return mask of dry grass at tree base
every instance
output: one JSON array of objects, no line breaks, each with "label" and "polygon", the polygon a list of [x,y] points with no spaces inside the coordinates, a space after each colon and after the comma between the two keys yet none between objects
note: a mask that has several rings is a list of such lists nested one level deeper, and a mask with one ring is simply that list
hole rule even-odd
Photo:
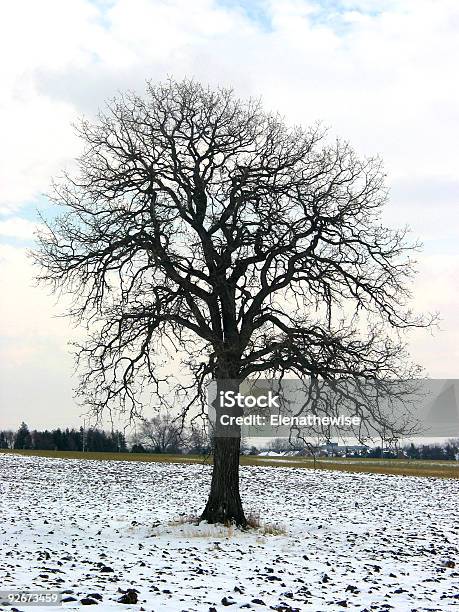
[{"label": "dry grass at tree base", "polygon": [[[188,537],[209,537],[214,536],[230,538],[234,536],[236,528],[234,524],[230,523],[223,525],[209,525],[207,531],[205,528],[196,533],[191,529],[202,524],[199,517],[195,515],[182,515],[166,523],[170,527],[181,527],[185,528],[184,534]],[[255,531],[262,536],[284,536],[288,534],[286,527],[280,523],[268,523],[261,521],[259,513],[250,512],[246,514],[247,525],[242,531]],[[190,526],[189,530],[185,529]]]}]

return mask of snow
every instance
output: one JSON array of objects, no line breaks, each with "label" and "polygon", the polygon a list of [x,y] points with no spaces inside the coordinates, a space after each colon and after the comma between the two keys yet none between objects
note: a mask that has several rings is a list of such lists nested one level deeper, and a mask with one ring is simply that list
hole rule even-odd
[{"label": "snow", "polygon": [[[320,471],[277,467],[242,467],[241,486],[246,509],[277,528],[272,536],[267,528],[242,532],[236,529],[189,522],[187,515],[198,515],[203,508],[210,480],[210,468],[204,465],[50,459],[0,454],[0,589],[59,589],[77,600],[63,605],[72,610],[83,608],[79,600],[92,594],[100,595],[99,611],[125,610],[166,612],[250,609],[283,611],[376,610],[415,611],[457,609],[459,602],[459,572],[457,566],[459,523],[459,481],[453,480]],[[127,588],[138,590],[138,603],[129,605],[116,602]]]}]

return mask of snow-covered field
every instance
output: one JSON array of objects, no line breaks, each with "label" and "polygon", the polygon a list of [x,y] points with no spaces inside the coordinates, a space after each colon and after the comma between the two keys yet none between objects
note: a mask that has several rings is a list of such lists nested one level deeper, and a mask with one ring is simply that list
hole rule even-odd
[{"label": "snow-covered field", "polygon": [[[209,483],[210,468],[196,465],[156,463],[67,460],[0,455],[0,589],[44,589],[65,591],[65,608],[77,609],[88,596],[102,608],[167,612],[247,609],[289,611],[363,610],[372,611],[452,610],[459,608],[459,480],[448,480],[330,472],[288,468],[242,467],[242,492],[246,510],[257,514],[286,534],[270,535],[264,530],[246,532],[203,525],[182,524],[177,519],[186,514],[198,514],[203,507]],[[138,603],[133,606],[116,602],[128,588],[138,590]]]}]

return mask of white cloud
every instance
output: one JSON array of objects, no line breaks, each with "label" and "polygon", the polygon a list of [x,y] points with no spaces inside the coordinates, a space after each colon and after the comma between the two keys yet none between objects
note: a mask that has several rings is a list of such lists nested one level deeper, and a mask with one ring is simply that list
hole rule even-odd
[{"label": "white cloud", "polygon": [[2,236],[23,239],[32,239],[38,224],[23,218],[13,216],[3,220],[0,219],[0,237]]},{"label": "white cloud", "polygon": [[[167,74],[196,76],[203,80],[235,84],[240,93],[264,94],[267,105],[303,124],[320,118],[366,153],[381,152],[392,176],[456,175],[455,141],[448,126],[458,125],[459,84],[454,76],[459,47],[455,29],[459,20],[459,4],[450,1],[418,0],[414,2],[340,2],[341,12],[331,9],[319,11],[320,2],[287,0],[265,3],[272,27],[267,30],[243,14],[241,10],[225,8],[210,0],[113,0],[104,12],[86,0],[32,2],[24,0],[4,6],[0,32],[0,51],[11,60],[4,63],[0,74],[6,92],[1,120],[10,146],[0,153],[3,191],[0,200],[3,204],[31,197],[33,193],[47,188],[49,176],[76,153],[69,121],[83,111],[93,111],[107,97],[128,86],[141,88],[145,77],[164,78]],[[382,12],[367,13],[368,7]]]},{"label": "white cloud", "polygon": [[68,341],[76,335],[66,319],[55,317],[58,312],[54,298],[35,286],[31,262],[27,257],[24,249],[0,244],[0,284],[3,293],[0,302],[0,319],[2,323],[0,335],[0,427],[16,427],[23,420],[36,426],[52,424],[78,423],[78,416],[81,410],[72,399],[72,389],[74,385],[72,360],[68,350]]},{"label": "white cloud", "polygon": [[448,255],[424,255],[419,258],[419,274],[416,280],[414,289],[417,307],[425,312],[433,312],[440,311],[440,320],[437,328],[432,330],[430,334],[423,330],[416,331],[410,335],[410,347],[417,360],[426,367],[430,376],[435,378],[459,378],[457,368],[459,361],[459,329],[457,317],[457,305],[459,301],[459,253],[455,253]]},{"label": "white cloud", "polygon": [[71,325],[67,319],[59,316],[63,311],[56,307],[56,298],[50,295],[46,289],[37,287],[34,277],[37,271],[34,267],[25,249],[0,243],[0,285],[2,289],[2,298],[0,302],[0,320],[2,324],[1,337],[27,339],[32,346],[36,340],[51,337],[60,344],[61,350],[66,350],[68,341],[73,334]]}]

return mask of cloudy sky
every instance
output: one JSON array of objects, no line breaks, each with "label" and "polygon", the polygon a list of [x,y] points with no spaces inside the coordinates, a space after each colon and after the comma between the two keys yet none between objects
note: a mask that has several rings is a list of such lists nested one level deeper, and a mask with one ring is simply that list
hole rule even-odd
[{"label": "cloudy sky", "polygon": [[459,82],[457,78],[459,3],[455,0],[71,0],[18,0],[2,4],[0,11],[0,88],[1,102],[0,125],[0,427],[15,427],[24,419],[33,427],[80,424],[80,409],[72,400],[73,367],[66,343],[75,332],[62,317],[55,299],[33,285],[33,271],[25,253],[32,244],[38,209],[48,209],[45,196],[51,177],[70,164],[80,148],[70,125],[79,115],[91,116],[106,99],[126,88],[142,89],[145,79],[189,76],[208,83],[230,85],[242,96],[262,96],[268,109],[281,111],[290,121],[307,124],[320,119],[332,132],[350,141],[360,154],[380,154],[384,159],[392,196],[386,212],[387,223],[412,226],[413,234],[424,242],[415,289],[415,308],[441,311],[440,330],[412,334],[410,343],[413,356],[434,378],[459,378],[459,318],[457,313],[459,276],[459,127]]}]

